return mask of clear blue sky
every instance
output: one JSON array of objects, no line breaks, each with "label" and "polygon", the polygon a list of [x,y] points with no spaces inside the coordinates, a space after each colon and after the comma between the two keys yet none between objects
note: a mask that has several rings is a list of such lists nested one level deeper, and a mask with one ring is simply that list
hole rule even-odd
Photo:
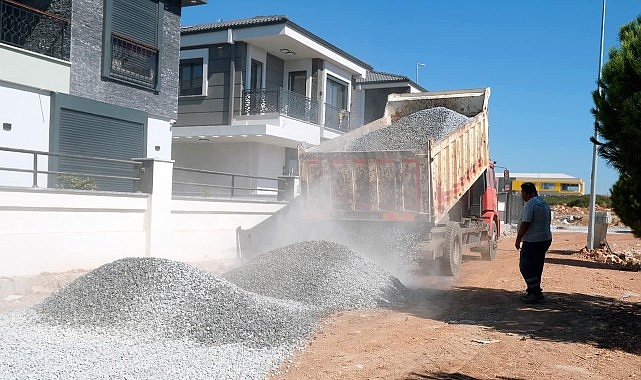
[{"label": "clear blue sky", "polygon": [[[591,188],[592,146],[588,139],[594,134],[594,119],[590,111],[593,106],[591,92],[596,89],[601,33],[602,0],[536,0],[526,1],[484,0],[326,1],[316,2],[281,0],[239,0],[229,1],[209,0],[208,5],[191,7],[183,9],[182,25],[192,25],[264,15],[285,15],[293,22],[371,65],[374,70],[404,75],[416,80],[417,63],[425,63],[419,70],[419,84],[429,90],[442,90],[490,87],[490,146],[492,159],[514,172],[540,172],[564,173],[584,179],[587,194]],[[621,25],[628,23],[641,14],[641,0],[606,0],[604,63],[608,60],[608,49],[619,45],[618,32]],[[619,175],[599,156],[596,177],[596,194],[607,194]]]}]

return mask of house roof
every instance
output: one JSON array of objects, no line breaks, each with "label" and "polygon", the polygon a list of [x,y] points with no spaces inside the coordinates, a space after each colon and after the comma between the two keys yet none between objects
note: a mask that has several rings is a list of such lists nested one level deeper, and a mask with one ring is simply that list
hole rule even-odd
[{"label": "house roof", "polygon": [[[521,172],[522,173],[516,172],[510,172],[510,178],[517,178],[540,179],[580,179],[580,178],[563,173],[541,173],[535,172],[531,173]],[[502,177],[502,172],[501,175]]]},{"label": "house roof", "polygon": [[377,84],[400,83],[410,83],[414,87],[420,91],[426,92],[427,90],[422,87],[410,79],[406,76],[383,72],[369,71],[365,78],[357,78],[356,81],[357,84]]},{"label": "house roof", "polygon": [[239,19],[227,21],[220,21],[212,23],[181,27],[181,35],[185,35],[212,32],[231,29],[243,29],[271,25],[282,24],[295,30],[308,38],[312,39],[317,43],[354,62],[368,70],[372,70],[371,66],[365,62],[355,57],[334,45],[319,37],[291,21],[287,16],[281,15],[273,15],[269,16],[256,16],[251,18]]}]

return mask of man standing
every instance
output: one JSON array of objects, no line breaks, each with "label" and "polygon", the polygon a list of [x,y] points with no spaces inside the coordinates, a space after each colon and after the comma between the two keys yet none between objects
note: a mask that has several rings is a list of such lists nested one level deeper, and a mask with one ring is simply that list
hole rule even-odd
[{"label": "man standing", "polygon": [[530,304],[542,302],[544,298],[540,284],[543,270],[545,255],[551,244],[552,240],[552,235],[550,227],[551,221],[551,211],[549,206],[543,198],[539,197],[535,185],[530,182],[526,182],[521,185],[521,197],[525,203],[523,209],[515,243],[516,250],[520,250],[520,255],[519,268],[527,287],[526,294],[522,298],[522,302]]}]

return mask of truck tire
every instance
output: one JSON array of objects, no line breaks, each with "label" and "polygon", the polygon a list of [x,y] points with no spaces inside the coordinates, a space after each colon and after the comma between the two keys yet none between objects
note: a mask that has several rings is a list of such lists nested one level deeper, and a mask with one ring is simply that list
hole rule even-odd
[{"label": "truck tire", "polygon": [[487,245],[482,247],[481,254],[482,259],[490,261],[495,259],[496,257],[498,241],[498,233],[497,235],[498,227],[496,221],[492,221],[492,228],[493,226],[492,232],[489,236],[489,240],[487,241]]},{"label": "truck tire", "polygon": [[443,274],[451,276],[458,274],[461,265],[462,257],[462,251],[461,232],[460,225],[456,222],[449,222],[446,224],[445,239],[443,246],[443,256],[441,259],[441,267]]}]

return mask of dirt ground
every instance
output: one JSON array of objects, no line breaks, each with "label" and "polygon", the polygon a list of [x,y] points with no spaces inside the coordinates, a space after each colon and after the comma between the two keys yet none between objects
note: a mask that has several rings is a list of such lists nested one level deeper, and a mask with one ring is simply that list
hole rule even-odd
[{"label": "dirt ground", "polygon": [[[624,379],[641,378],[641,272],[620,270],[606,263],[597,262],[580,251],[586,246],[587,237],[585,232],[554,232],[552,245],[546,259],[542,283],[547,299],[543,304],[530,306],[521,304],[519,298],[525,287],[518,269],[518,253],[513,246],[514,235],[502,236],[499,243],[497,258],[491,262],[481,260],[478,255],[466,255],[458,277],[425,276],[403,281],[421,300],[415,307],[399,310],[366,310],[336,313],[325,320],[303,349],[281,367],[271,380],[327,379],[460,379]],[[0,299],[0,313],[24,308],[34,304],[61,286],[86,272],[77,271],[59,274],[42,274],[27,293]],[[641,241],[628,232],[609,232],[607,239],[612,252],[641,252]]]},{"label": "dirt ground", "polygon": [[[523,305],[518,298],[525,288],[518,269],[518,252],[514,247],[514,236],[502,236],[496,261],[483,261],[476,255],[466,255],[460,273],[456,278],[420,277],[410,284],[421,298],[421,304],[409,309],[342,312],[328,318],[302,351],[282,366],[271,380],[318,379],[549,379],[620,379],[641,378],[641,272],[618,270],[607,264],[595,262],[579,252],[587,243],[586,232],[556,232],[546,260],[542,284],[547,300],[539,305]],[[641,250],[641,241],[628,233],[608,233],[608,241],[613,251]]]}]

